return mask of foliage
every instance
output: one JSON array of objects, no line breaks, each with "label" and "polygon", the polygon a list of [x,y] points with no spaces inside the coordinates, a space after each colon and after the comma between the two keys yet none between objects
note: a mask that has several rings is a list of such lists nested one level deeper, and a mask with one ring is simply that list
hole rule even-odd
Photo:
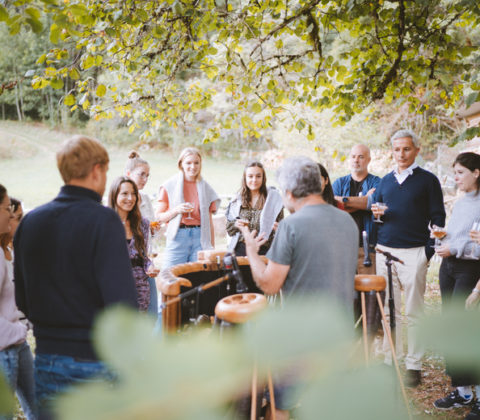
[{"label": "foliage", "polygon": [[112,118],[115,112],[127,120],[131,132],[147,123],[142,138],[147,139],[165,123],[200,131],[204,141],[214,141],[224,135],[224,130],[241,130],[243,138],[258,138],[285,114],[294,114],[294,127],[309,139],[314,139],[313,129],[291,105],[303,104],[318,112],[328,109],[335,110],[335,123],[343,123],[375,101],[381,99],[388,103],[399,99],[407,101],[411,111],[422,113],[428,109],[418,98],[418,90],[438,92],[443,107],[453,107],[467,93],[471,102],[480,89],[478,69],[478,40],[469,37],[478,22],[480,11],[477,0],[390,0],[359,1],[355,0],[301,0],[233,1],[197,0],[190,2],[175,0],[138,0],[90,2],[79,0],[23,0],[0,8],[0,20],[6,21],[11,33],[17,33],[22,25],[30,25],[34,32],[42,31],[40,14],[51,15],[50,40],[57,46],[37,59],[45,68],[32,79],[34,88],[52,87],[59,90],[68,82],[74,85],[64,98],[64,103],[72,109],[81,107],[96,118]]},{"label": "foliage", "polygon": [[452,365],[459,369],[469,371],[473,374],[480,375],[480,333],[479,335],[480,310],[468,311],[464,311],[465,303],[462,299],[453,302],[453,303],[442,308],[442,312],[431,317],[425,320],[418,332],[418,336],[431,348],[443,355]]},{"label": "foliage", "polygon": [[13,413],[15,406],[15,401],[14,397],[6,380],[2,372],[0,372],[0,415],[5,414],[9,414]]},{"label": "foliage", "polygon": [[[84,385],[62,398],[58,406],[60,418],[68,420],[89,418],[116,419],[148,418],[183,419],[211,419],[230,418],[229,402],[247,393],[255,355],[258,362],[260,377],[264,379],[268,365],[277,373],[294,368],[295,376],[302,384],[303,396],[299,416],[306,419],[317,418],[319,405],[328,418],[346,418],[371,419],[396,407],[395,412],[390,415],[392,419],[405,419],[405,411],[395,389],[393,371],[375,367],[365,370],[359,361],[352,357],[352,335],[349,323],[338,309],[324,300],[301,304],[291,304],[280,312],[267,312],[254,323],[222,336],[206,331],[162,340],[151,334],[153,325],[143,317],[121,308],[109,311],[99,320],[95,335],[100,353],[118,373],[118,380],[113,387],[106,384]],[[370,385],[367,390],[364,385],[367,380]],[[347,398],[349,405],[343,404]]]},{"label": "foliage", "polygon": [[[31,83],[31,76],[37,71],[43,71],[43,67],[36,63],[39,51],[53,48],[46,32],[36,34],[22,28],[17,36],[9,36],[7,28],[3,24],[0,28],[0,39],[2,39],[2,50],[0,54],[0,73],[3,79],[10,87],[0,95],[0,104],[3,118],[15,118],[21,120],[28,118],[36,120],[49,120],[53,123],[59,123],[62,119],[62,110],[66,112],[62,99],[65,92],[53,89],[50,85],[41,91],[35,90]],[[69,112],[67,111],[65,118],[69,117]],[[78,112],[75,116],[78,121]]]}]

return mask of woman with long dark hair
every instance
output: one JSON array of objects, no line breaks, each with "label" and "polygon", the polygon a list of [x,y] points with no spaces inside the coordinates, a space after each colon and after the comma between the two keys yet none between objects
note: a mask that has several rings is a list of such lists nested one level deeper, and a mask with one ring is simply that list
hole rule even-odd
[{"label": "woman with long dark hair", "polygon": [[267,179],[263,165],[257,161],[253,161],[246,166],[243,172],[241,189],[236,197],[229,202],[226,212],[227,223],[226,230],[230,238],[228,250],[235,251],[236,255],[242,256],[246,255],[245,243],[239,229],[243,226],[248,225],[251,231],[256,230],[258,234],[268,239],[266,243],[262,245],[259,251],[259,255],[265,255],[269,248],[273,240],[275,230],[278,223],[283,217],[283,201],[281,195],[275,188],[266,186]]},{"label": "woman with long dark hair", "polygon": [[341,209],[343,209],[343,205],[336,201],[328,172],[322,164],[318,163],[318,165],[323,183],[322,197],[325,201],[325,202]]},{"label": "woman with long dark hair", "polygon": [[[0,369],[12,389],[16,393],[27,420],[35,419],[35,398],[33,368],[33,357],[26,339],[27,335],[27,326],[21,322],[18,309],[15,302],[12,272],[8,266],[3,248],[0,252]],[[6,189],[0,184],[0,232],[3,241],[9,243],[16,225],[14,219],[15,213]],[[10,253],[10,259],[14,255]]]},{"label": "woman with long dark hair", "polygon": [[129,254],[136,285],[137,295],[140,311],[147,312],[149,307],[150,299],[150,293],[149,276],[155,277],[159,272],[154,268],[152,263],[148,256],[149,221],[143,218],[142,219],[138,204],[139,202],[139,195],[137,187],[134,181],[127,177],[122,176],[114,180],[110,188],[108,201],[109,207],[116,211],[120,218],[124,226]]},{"label": "woman with long dark hair", "polygon": [[[447,234],[440,245],[436,247],[436,253],[443,258],[440,269],[439,275],[442,304],[443,308],[447,306],[455,299],[464,300],[471,293],[480,277],[480,247],[476,245],[470,235],[470,231],[475,224],[480,222],[480,155],[470,152],[458,154],[454,163],[455,181],[459,189],[466,194],[455,203],[446,230]],[[459,406],[470,405],[473,399],[472,385],[477,384],[476,388],[477,400],[474,404],[471,413],[465,418],[472,419],[480,419],[480,393],[479,378],[474,376],[472,372],[453,368],[447,359],[447,372],[451,378],[452,386],[457,388],[445,397],[435,401],[434,406],[440,409],[448,409]]]}]

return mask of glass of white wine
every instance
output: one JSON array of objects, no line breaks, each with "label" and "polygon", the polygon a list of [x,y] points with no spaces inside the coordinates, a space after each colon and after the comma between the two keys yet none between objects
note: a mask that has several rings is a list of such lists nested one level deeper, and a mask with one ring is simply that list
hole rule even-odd
[{"label": "glass of white wine", "polygon": [[184,218],[190,220],[192,220],[193,219],[191,215],[191,214],[194,209],[194,207],[193,203],[189,202],[184,203],[187,205],[190,210],[188,212],[187,217]]},{"label": "glass of white wine", "polygon": [[474,241],[473,236],[474,234],[479,232],[480,230],[480,220],[475,220],[472,225],[470,231],[470,236],[473,242],[470,249],[470,252],[464,256],[474,259],[476,259],[476,250],[478,246],[476,242]]},{"label": "glass of white wine", "polygon": [[[376,202],[375,204],[378,210],[385,212],[388,208],[388,207],[385,203],[381,202]],[[374,220],[375,223],[384,223],[382,219],[381,220],[382,215],[378,214]]]}]

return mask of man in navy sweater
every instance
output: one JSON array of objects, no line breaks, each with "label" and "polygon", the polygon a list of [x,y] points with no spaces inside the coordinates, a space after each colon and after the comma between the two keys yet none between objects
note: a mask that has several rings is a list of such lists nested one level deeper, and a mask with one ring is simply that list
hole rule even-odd
[{"label": "man in navy sweater", "polygon": [[97,356],[92,344],[92,325],[98,313],[111,304],[122,303],[133,307],[137,306],[135,284],[126,245],[124,229],[118,216],[113,210],[102,206],[101,201],[105,188],[109,160],[107,151],[98,141],[77,135],[64,143],[57,154],[57,165],[65,184],[54,200],[28,213],[19,226],[14,239],[15,260],[14,266],[16,302],[19,308],[33,324],[33,330],[36,341],[35,375],[37,400],[40,408],[40,419],[51,418],[49,406],[56,394],[74,382],[90,380],[94,377],[109,377],[109,372]]},{"label": "man in navy sweater", "polygon": [[[377,247],[401,259],[405,264],[393,263],[393,276],[395,311],[396,319],[400,319],[401,310],[401,292],[403,291],[405,299],[405,313],[408,329],[408,350],[405,362],[407,371],[406,386],[415,387],[421,382],[421,359],[424,351],[415,338],[414,330],[419,317],[423,313],[427,268],[428,261],[434,253],[433,244],[430,239],[429,225],[445,226],[445,212],[441,187],[436,176],[418,166],[415,162],[419,147],[416,135],[411,130],[399,130],[392,136],[391,140],[396,168],[382,179],[375,192],[369,199],[369,204],[375,217],[381,216],[383,222],[378,225]],[[377,253],[376,268],[378,274],[387,277],[387,271],[384,254]],[[403,356],[402,330],[399,326],[396,331],[396,351],[399,358]],[[391,362],[391,353],[385,336],[384,349],[386,363]],[[378,207],[375,202],[386,203],[387,210]],[[388,313],[388,304],[385,309]]]}]

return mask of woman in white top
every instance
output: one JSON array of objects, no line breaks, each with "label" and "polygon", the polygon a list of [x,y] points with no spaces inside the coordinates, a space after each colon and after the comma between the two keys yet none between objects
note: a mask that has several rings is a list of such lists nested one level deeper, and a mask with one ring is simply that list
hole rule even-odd
[{"label": "woman in white top", "polygon": [[217,211],[220,200],[214,190],[201,176],[202,159],[199,150],[193,147],[188,147],[181,152],[177,163],[180,172],[165,182],[160,186],[156,216],[161,223],[168,223],[166,234],[167,238],[163,268],[197,260],[197,251],[204,249],[214,249],[214,229],[211,215]]},{"label": "woman in white top", "polygon": [[[16,393],[27,420],[35,419],[35,403],[32,353],[26,341],[27,331],[27,326],[20,321],[20,312],[16,306],[14,292],[14,284],[10,275],[3,248],[0,252],[0,368],[12,389]],[[0,234],[5,235],[9,238],[13,237],[13,229],[19,224],[14,222],[14,210],[4,186],[0,185]]]}]

